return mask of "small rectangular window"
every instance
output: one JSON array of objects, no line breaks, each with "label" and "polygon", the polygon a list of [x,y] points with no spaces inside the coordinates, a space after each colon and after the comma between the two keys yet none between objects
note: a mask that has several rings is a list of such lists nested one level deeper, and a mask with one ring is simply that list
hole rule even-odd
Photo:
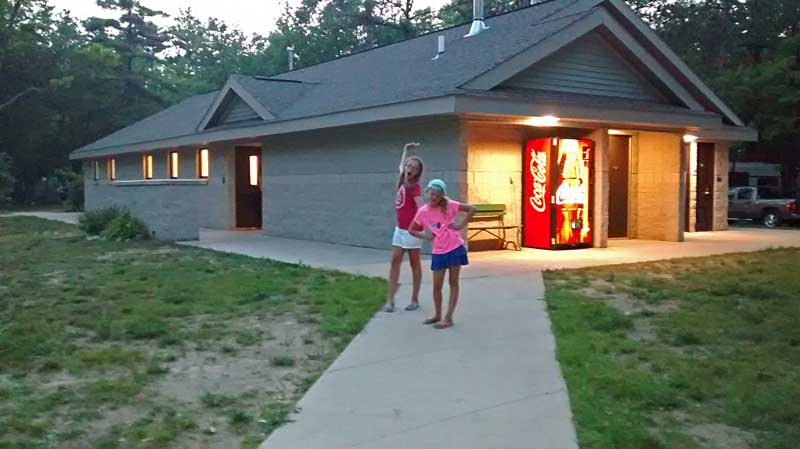
[{"label": "small rectangular window", "polygon": [[147,154],[143,156],[143,175],[144,179],[153,179],[153,154]]},{"label": "small rectangular window", "polygon": [[179,152],[170,152],[169,154],[168,163],[169,177],[176,180],[179,176]]},{"label": "small rectangular window", "polygon": [[200,149],[198,153],[198,176],[201,178],[209,178],[209,149]]},{"label": "small rectangular window", "polygon": [[259,162],[258,164],[259,157],[256,155],[249,155],[249,184],[252,186],[258,186],[258,174]]},{"label": "small rectangular window", "polygon": [[95,160],[92,165],[93,176],[93,180],[97,181],[98,179],[99,181],[99,161]]},{"label": "small rectangular window", "polygon": [[109,180],[113,181],[116,180],[115,159],[116,158],[112,158],[108,160],[108,176]]}]

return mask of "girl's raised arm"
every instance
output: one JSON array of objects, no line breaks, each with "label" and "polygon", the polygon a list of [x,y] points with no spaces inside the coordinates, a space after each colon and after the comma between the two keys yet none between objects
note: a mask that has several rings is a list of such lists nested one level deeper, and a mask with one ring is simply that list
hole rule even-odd
[{"label": "girl's raised arm", "polygon": [[421,145],[418,143],[408,143],[404,145],[403,151],[401,159],[399,166],[399,171],[401,175],[403,174],[404,170],[405,163],[407,156],[408,151],[413,148],[419,147]]}]

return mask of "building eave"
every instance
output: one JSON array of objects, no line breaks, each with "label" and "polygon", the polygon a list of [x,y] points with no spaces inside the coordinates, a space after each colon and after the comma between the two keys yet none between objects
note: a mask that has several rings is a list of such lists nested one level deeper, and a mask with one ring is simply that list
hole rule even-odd
[{"label": "building eave", "polygon": [[163,139],[101,148],[85,151],[78,150],[70,154],[70,160],[79,160],[106,156],[187,146],[207,145],[215,142],[244,140],[274,135],[294,133],[320,129],[347,126],[391,120],[426,117],[438,115],[452,114],[455,110],[455,100],[453,96],[438,97],[391,104],[293,120],[277,121],[259,125],[206,131]]}]

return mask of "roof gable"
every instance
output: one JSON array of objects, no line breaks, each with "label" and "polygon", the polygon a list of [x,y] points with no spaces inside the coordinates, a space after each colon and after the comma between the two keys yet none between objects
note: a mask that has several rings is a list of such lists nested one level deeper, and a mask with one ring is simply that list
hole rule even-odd
[{"label": "roof gable", "polygon": [[546,63],[546,59],[552,56],[558,57],[558,53],[563,51],[569,54],[569,49],[574,43],[583,41],[583,38],[602,37],[614,50],[619,55],[624,56],[625,60],[640,68],[641,75],[645,78],[672,103],[697,111],[704,111],[703,107],[687,89],[657,60],[647,51],[635,37],[628,33],[606,9],[601,7],[577,21],[553,34],[543,41],[528,48],[461,86],[468,89],[490,90],[515,77],[537,63]]},{"label": "roof gable", "polygon": [[633,65],[629,63],[598,33],[589,33],[500,84],[497,88],[526,89],[533,89],[622,98],[659,103],[667,103],[664,97]]},{"label": "roof gable", "polygon": [[605,0],[608,10],[626,23],[630,27],[631,31],[642,38],[647,46],[669,64],[668,70],[677,77],[685,81],[689,89],[699,97],[707,109],[720,113],[734,126],[745,127],[744,122],[708,87],[664,41],[660,39],[650,26],[643,21],[623,0]]},{"label": "roof gable", "polygon": [[202,131],[211,128],[229,125],[236,125],[249,122],[274,120],[275,116],[245,88],[238,81],[238,76],[232,76],[220,91],[216,99],[197,126],[197,131]]},{"label": "roof gable", "polygon": [[207,128],[229,125],[233,125],[242,122],[262,120],[258,113],[251,107],[236,93],[231,91],[221,105],[207,125]]}]

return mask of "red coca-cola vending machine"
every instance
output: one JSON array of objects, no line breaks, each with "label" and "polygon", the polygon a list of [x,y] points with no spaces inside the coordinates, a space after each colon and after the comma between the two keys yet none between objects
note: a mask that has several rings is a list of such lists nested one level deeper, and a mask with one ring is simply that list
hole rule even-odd
[{"label": "red coca-cola vending machine", "polygon": [[544,249],[557,249],[592,247],[592,172],[594,153],[594,143],[590,140],[549,137],[526,141],[523,171],[523,246]]}]

